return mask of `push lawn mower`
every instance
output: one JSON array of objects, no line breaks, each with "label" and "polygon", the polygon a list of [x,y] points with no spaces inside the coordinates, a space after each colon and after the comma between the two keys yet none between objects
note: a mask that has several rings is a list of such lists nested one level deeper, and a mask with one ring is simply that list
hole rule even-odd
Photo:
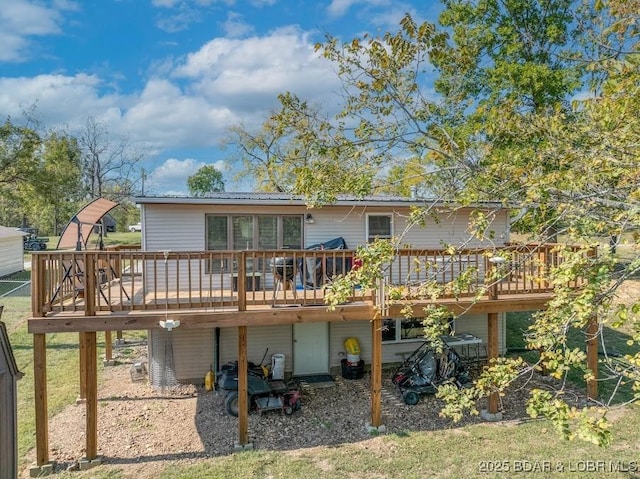
[{"label": "push lawn mower", "polygon": [[392,378],[393,383],[398,387],[406,404],[413,405],[418,403],[421,394],[434,394],[439,386],[446,383],[454,383],[459,387],[468,382],[469,378],[462,361],[456,351],[444,344],[442,353],[437,353],[428,342],[424,342],[408,357],[398,369]]}]

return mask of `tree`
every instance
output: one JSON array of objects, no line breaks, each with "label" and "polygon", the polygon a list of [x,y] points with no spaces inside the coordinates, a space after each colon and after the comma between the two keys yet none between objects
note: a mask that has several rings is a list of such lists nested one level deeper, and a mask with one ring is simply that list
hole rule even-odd
[{"label": "tree", "polygon": [[37,172],[38,163],[36,153],[41,143],[40,137],[36,131],[28,126],[20,126],[13,123],[9,117],[0,127],[0,188],[3,194],[11,194],[16,184],[22,182],[27,182],[33,174]]},{"label": "tree", "polygon": [[370,181],[378,170],[366,151],[348,139],[341,128],[337,128],[321,113],[320,109],[290,93],[284,93],[278,96],[280,107],[265,120],[259,132],[250,132],[241,125],[232,126],[226,145],[235,147],[237,158],[242,162],[244,171],[240,176],[249,176],[256,181],[258,190],[294,193],[305,191],[310,205],[332,201],[337,193],[365,194],[373,188]]},{"label": "tree", "polygon": [[206,196],[207,193],[224,191],[224,183],[222,173],[213,166],[209,165],[205,165],[199,169],[196,173],[187,179],[187,184],[190,194],[194,196]]},{"label": "tree", "polygon": [[54,235],[58,235],[69,220],[78,210],[83,198],[81,176],[81,153],[76,139],[68,136],[52,132],[44,140],[40,161],[39,178],[31,182],[24,203],[30,210],[29,216],[38,224],[41,230],[53,232]]},{"label": "tree", "polygon": [[0,130],[0,161],[1,165],[0,174],[0,217],[3,224],[37,227],[44,234],[58,232],[64,218],[69,218],[78,207],[79,193],[80,157],[77,142],[68,136],[55,133],[38,133],[27,124],[17,125],[7,120]]},{"label": "tree", "polygon": [[[332,182],[313,181],[337,170],[358,174],[362,193],[374,192],[384,170],[396,175],[405,164],[422,166],[423,176],[420,185],[439,197],[465,206],[487,198],[514,206],[514,221],[537,243],[561,240],[558,250],[565,260],[561,267],[551,268],[545,279],[557,286],[557,294],[546,311],[536,314],[527,335],[528,347],[541,351],[539,363],[526,366],[519,359],[498,361],[469,389],[442,388],[441,395],[447,402],[444,412],[456,418],[473,407],[479,397],[508,386],[516,378],[540,367],[561,380],[569,370],[584,367],[584,351],[567,348],[568,331],[582,331],[596,317],[600,342],[607,344],[602,325],[628,325],[640,331],[640,299],[625,305],[614,305],[613,299],[620,284],[640,271],[640,254],[625,260],[604,247],[597,256],[585,254],[599,237],[632,235],[640,231],[640,120],[637,115],[640,95],[639,24],[640,1],[613,0],[596,2],[488,0],[448,0],[439,27],[428,23],[417,24],[407,15],[396,32],[377,37],[368,35],[343,43],[329,36],[318,48],[328,60],[334,62],[343,85],[344,108],[335,120],[315,123],[316,128],[298,129],[302,100],[290,96],[276,120],[281,131],[286,131],[299,152],[308,151],[324,161],[294,163],[297,178],[293,192],[306,195],[312,203],[318,199],[330,200],[335,191],[346,191],[345,175],[335,174]],[[592,409],[574,410],[563,399],[564,381],[555,392],[534,391],[529,402],[530,415],[550,418],[564,436],[606,444],[611,438],[605,418]],[[394,250],[387,245],[374,244],[360,251],[363,267],[332,283],[327,292],[330,304],[338,304],[353,284],[371,285]],[[634,385],[637,400],[640,389],[640,352],[626,357],[625,371],[613,368],[611,373]],[[425,316],[428,337],[438,337],[438,310]],[[490,241],[485,232],[486,215],[477,213],[473,235]],[[429,73],[433,73],[438,96],[428,95]],[[565,287],[580,278],[585,282],[577,291]],[[591,94],[575,101],[573,93],[590,89]],[[416,213],[416,223],[428,221],[425,211]],[[569,245],[584,245],[578,253],[570,253]],[[318,134],[320,125],[328,132],[329,140]],[[351,163],[343,170],[341,164],[351,154]],[[638,345],[640,337],[637,333],[629,340]],[[402,244],[399,237],[391,246]]]},{"label": "tree", "polygon": [[117,201],[132,196],[134,183],[131,179],[136,165],[142,159],[143,154],[135,150],[127,136],[115,142],[106,124],[98,121],[92,117],[88,117],[85,126],[78,136],[78,141],[83,154],[83,174],[85,183],[86,195],[91,199],[104,196]]}]

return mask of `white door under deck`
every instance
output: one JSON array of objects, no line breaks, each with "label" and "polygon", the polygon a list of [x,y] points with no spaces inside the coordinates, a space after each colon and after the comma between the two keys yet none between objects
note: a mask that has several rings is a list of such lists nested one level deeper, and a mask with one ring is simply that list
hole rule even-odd
[{"label": "white door under deck", "polygon": [[328,322],[315,322],[311,323],[295,323],[293,326],[293,370],[294,376],[302,375],[325,374],[329,373],[329,326]]}]

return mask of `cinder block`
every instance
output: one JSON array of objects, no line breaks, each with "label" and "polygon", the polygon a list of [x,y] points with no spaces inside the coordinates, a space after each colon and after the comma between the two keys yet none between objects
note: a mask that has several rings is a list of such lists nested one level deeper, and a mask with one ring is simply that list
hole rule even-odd
[{"label": "cinder block", "polygon": [[488,410],[484,409],[482,409],[480,413],[481,417],[486,421],[490,422],[494,422],[501,421],[503,418],[503,413],[500,411],[493,413],[488,412]]},{"label": "cinder block", "polygon": [[40,466],[31,466],[29,470],[30,476],[35,478],[47,476],[53,473],[53,469],[56,462],[51,462]]},{"label": "cinder block", "polygon": [[366,425],[366,429],[369,434],[382,434],[386,433],[386,426],[384,425],[377,426],[373,426],[369,423],[367,421]]},{"label": "cinder block", "polygon": [[234,450],[238,452],[249,450],[253,450],[255,448],[254,447],[253,443],[249,442],[249,443],[243,445],[238,443],[239,442],[235,442],[234,445]]},{"label": "cinder block", "polygon": [[83,458],[78,461],[79,467],[80,470],[83,471],[91,469],[102,464],[102,457],[97,457],[93,459],[91,459]]}]

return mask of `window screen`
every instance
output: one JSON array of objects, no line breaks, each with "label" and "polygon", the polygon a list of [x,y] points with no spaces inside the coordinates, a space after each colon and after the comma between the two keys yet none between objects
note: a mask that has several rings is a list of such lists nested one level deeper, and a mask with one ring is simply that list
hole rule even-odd
[{"label": "window screen", "polygon": [[388,239],[392,237],[392,215],[369,215],[367,228],[368,232],[367,240],[370,242],[373,241],[377,238],[384,239]]}]

